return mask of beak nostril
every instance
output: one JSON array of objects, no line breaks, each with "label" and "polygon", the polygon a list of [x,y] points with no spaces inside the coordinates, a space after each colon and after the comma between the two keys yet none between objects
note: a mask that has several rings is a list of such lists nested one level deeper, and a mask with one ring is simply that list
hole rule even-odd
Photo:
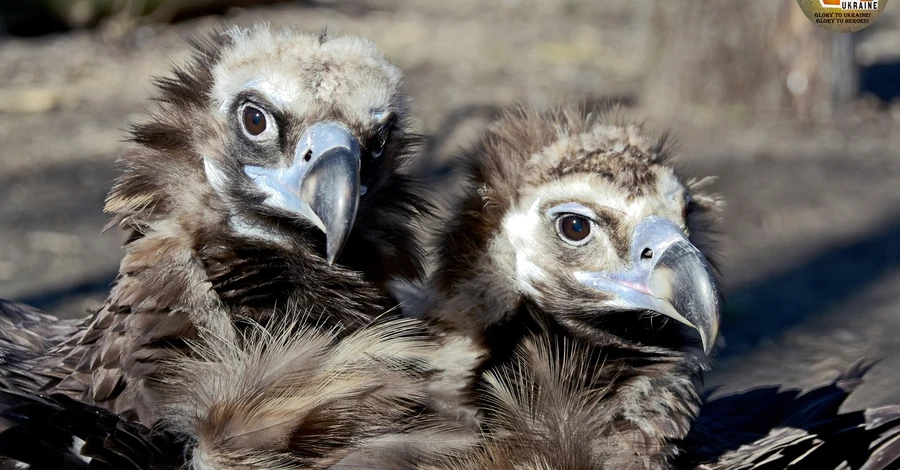
[{"label": "beak nostril", "polygon": [[652,249],[650,248],[646,248],[642,251],[641,255],[641,259],[650,259],[652,258],[654,254]]},{"label": "beak nostril", "polygon": [[303,159],[305,162],[309,162],[311,160],[312,156],[312,150],[309,150],[304,154]]}]

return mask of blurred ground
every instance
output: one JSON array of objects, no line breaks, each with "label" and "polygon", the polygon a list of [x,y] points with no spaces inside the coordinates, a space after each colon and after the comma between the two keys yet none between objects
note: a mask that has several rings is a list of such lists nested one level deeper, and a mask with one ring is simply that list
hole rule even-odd
[{"label": "blurred ground", "polygon": [[[719,175],[715,188],[729,201],[722,225],[723,265],[729,298],[724,333],[728,343],[707,383],[726,384],[725,391],[776,383],[805,387],[825,382],[858,357],[883,358],[850,408],[900,400],[900,257],[900,112],[900,108],[865,94],[835,119],[816,125],[762,114],[750,118],[741,108],[659,112],[642,96],[642,86],[652,65],[651,0],[624,2],[505,0],[488,9],[482,1],[420,1],[413,7],[397,0],[286,3],[245,10],[233,9],[219,17],[202,17],[168,26],[107,27],[34,38],[0,38],[0,293],[1,297],[29,302],[66,317],[98,307],[118,266],[120,234],[101,234],[103,197],[115,174],[111,164],[123,146],[124,128],[149,108],[150,76],[164,74],[170,62],[185,57],[184,37],[227,23],[245,24],[262,19],[309,29],[350,32],[372,37],[405,72],[422,130],[430,136],[431,159],[421,169],[438,175],[448,155],[477,138],[478,129],[501,107],[525,100],[543,107],[571,99],[626,98],[653,129],[672,128],[680,138],[683,164],[688,175]],[[855,52],[868,73],[891,71],[900,58],[900,5],[889,5],[877,24],[862,33]]]}]

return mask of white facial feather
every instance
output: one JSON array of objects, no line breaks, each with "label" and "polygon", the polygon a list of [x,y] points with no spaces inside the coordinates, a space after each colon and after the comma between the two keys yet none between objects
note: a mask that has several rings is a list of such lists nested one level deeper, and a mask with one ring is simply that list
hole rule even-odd
[{"label": "white facial feather", "polygon": [[516,277],[518,288],[529,295],[538,296],[538,292],[532,287],[533,282],[545,278],[545,273],[538,265],[531,261],[539,248],[535,242],[535,234],[542,219],[539,210],[541,199],[537,198],[526,212],[513,212],[504,219],[503,227],[516,255]]},{"label": "white facial feather", "polygon": [[[235,214],[232,214],[228,221],[231,228],[241,235],[253,238],[276,242],[282,242],[279,236],[271,231],[257,226],[251,223],[246,219]],[[208,157],[204,157],[203,160],[205,173],[208,181],[213,188],[220,197],[226,197],[227,193],[226,187],[228,183],[228,179],[224,172],[217,166],[213,160]]]},{"label": "white facial feather", "polygon": [[[582,208],[570,211],[597,219],[590,207],[599,206],[612,211],[623,229],[635,226],[642,220],[651,215],[655,215],[679,219],[681,186],[675,178],[663,178],[659,190],[664,190],[678,196],[679,201],[663,199],[657,196],[629,198],[626,192],[591,175],[577,175],[539,185],[530,193],[520,194],[523,205],[527,205],[527,209],[513,208],[503,220],[503,236],[497,243],[508,243],[515,260],[514,273],[516,289],[521,293],[538,299],[541,294],[534,288],[535,282],[549,279],[549,272],[559,262],[550,254],[550,247],[543,245],[548,242],[547,234],[553,230],[543,226],[554,223],[554,219],[558,214],[541,212],[549,209],[541,206],[546,201],[552,203],[554,208],[566,207],[568,203]],[[619,269],[621,263],[613,245],[602,235],[594,244],[590,254],[596,262],[603,262],[597,269]],[[607,251],[603,255],[596,243],[603,243]]]},{"label": "white facial feather", "polygon": [[[318,115],[333,107],[349,120],[374,125],[390,113],[403,113],[406,105],[401,93],[402,74],[398,68],[390,64],[371,40],[352,36],[329,36],[323,40],[320,35],[288,29],[276,29],[263,23],[248,29],[235,27],[226,33],[232,41],[224,49],[212,69],[213,81],[211,92],[214,108],[220,112],[216,118],[223,126],[231,120],[240,119],[240,110],[234,115],[235,101],[242,92],[251,91],[262,96],[278,110],[295,116]],[[227,197],[229,178],[216,163],[220,149],[214,149],[204,156],[204,167],[208,181],[220,196]],[[244,235],[271,240],[275,236],[234,215],[230,221],[233,228]],[[276,109],[262,109],[269,117],[269,124],[264,132],[272,134],[268,139],[278,136],[272,114]],[[281,194],[269,194],[268,204],[277,206],[285,201],[277,201]]]},{"label": "white facial feather", "polygon": [[226,194],[226,190],[228,183],[228,178],[220,168],[215,164],[213,160],[208,157],[204,156],[203,160],[205,173],[208,181],[219,196],[223,196]]}]

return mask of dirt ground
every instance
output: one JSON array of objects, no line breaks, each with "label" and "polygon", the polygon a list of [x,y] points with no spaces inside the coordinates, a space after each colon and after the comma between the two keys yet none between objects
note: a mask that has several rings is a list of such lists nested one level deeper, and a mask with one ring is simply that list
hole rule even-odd
[{"label": "dirt ground", "polygon": [[[185,37],[225,23],[245,24],[263,20],[315,30],[350,32],[372,37],[405,72],[421,130],[430,136],[429,157],[420,170],[438,175],[449,154],[473,141],[497,109],[522,101],[545,107],[568,100],[626,99],[652,129],[670,128],[679,136],[684,175],[718,175],[715,187],[728,200],[720,230],[728,299],[724,330],[727,343],[707,381],[728,391],[775,383],[806,387],[825,382],[860,356],[881,360],[849,408],[900,400],[900,190],[900,108],[865,96],[834,120],[816,125],[785,119],[748,119],[739,111],[694,109],[680,116],[677,109],[661,114],[641,98],[655,32],[649,22],[652,0],[622,2],[503,0],[488,8],[483,1],[420,1],[413,7],[397,0],[343,2],[291,3],[228,12],[224,17],[202,17],[172,25],[131,28],[110,24],[99,29],[32,38],[0,38],[0,297],[29,302],[62,316],[76,316],[100,305],[118,265],[122,237],[114,232],[98,235],[107,218],[101,212],[105,193],[115,175],[112,163],[124,144],[124,129],[152,106],[150,76],[165,74],[170,63],[186,56]],[[900,5],[888,5],[886,14],[860,38],[856,54],[867,64],[900,60]]]}]

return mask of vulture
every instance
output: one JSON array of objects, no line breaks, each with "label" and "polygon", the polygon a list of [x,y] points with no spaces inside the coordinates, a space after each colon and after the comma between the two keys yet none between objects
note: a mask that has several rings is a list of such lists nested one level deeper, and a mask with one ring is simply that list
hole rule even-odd
[{"label": "vulture", "polygon": [[713,268],[714,218],[721,201],[703,191],[707,179],[685,181],[674,173],[669,139],[652,137],[622,117],[621,110],[591,111],[567,107],[545,115],[526,107],[507,112],[486,134],[481,147],[463,159],[463,171],[468,177],[466,194],[450,217],[437,253],[438,265],[418,315],[430,320],[443,343],[461,345],[468,354],[455,356],[431,386],[432,407],[481,430],[481,441],[431,469],[696,469],[700,470],[801,469],[900,469],[900,405],[843,414],[837,408],[860,383],[867,367],[858,363],[831,384],[802,394],[795,390],[761,389],[709,401],[699,390],[708,355],[716,345],[719,321],[718,269]]},{"label": "vulture", "polygon": [[[416,225],[431,210],[420,185],[407,170],[418,149],[418,137],[408,130],[408,107],[400,73],[368,39],[273,28],[265,24],[247,28],[234,28],[195,42],[193,59],[158,82],[158,109],[131,131],[132,148],[121,158],[121,172],[105,203],[114,225],[129,233],[118,275],[103,308],[84,321],[61,321],[23,305],[0,302],[0,317],[7,327],[0,331],[0,383],[8,392],[32,398],[28,409],[62,413],[76,401],[89,409],[104,409],[134,426],[161,427],[190,441],[185,448],[197,468],[318,468],[348,459],[366,459],[390,445],[415,453],[415,443],[401,444],[407,426],[432,426],[423,412],[425,383],[436,349],[417,320],[401,319],[387,288],[393,279],[416,278],[422,270],[422,251],[415,239]],[[439,436],[444,428],[435,423],[428,436]]]},{"label": "vulture", "polygon": [[[488,133],[482,148],[466,161],[469,194],[449,220],[428,299],[414,304],[435,329],[435,339],[417,333],[423,326],[415,320],[395,320],[359,328],[323,330],[292,308],[275,325],[249,322],[241,341],[221,337],[214,329],[199,329],[202,340],[164,389],[187,398],[169,409],[182,418],[178,434],[148,427],[65,395],[0,390],[1,453],[40,468],[60,461],[72,468],[177,468],[186,462],[193,468],[367,468],[436,470],[577,469],[896,469],[900,452],[900,407],[891,406],[854,413],[838,414],[838,407],[860,382],[867,366],[858,364],[829,385],[803,394],[771,387],[702,403],[698,382],[717,337],[719,300],[711,258],[708,222],[718,200],[702,192],[703,179],[684,184],[671,169],[667,140],[651,138],[616,114],[564,109],[545,116],[525,107],[508,113]],[[309,384],[308,377],[328,376],[329,380]],[[182,439],[190,440],[189,453],[178,445]]]},{"label": "vulture", "polygon": [[[681,448],[671,468],[702,470],[764,470],[807,469],[811,470],[892,469],[900,467],[900,406],[895,405],[842,414],[837,409],[848,395],[861,384],[866,367],[856,364],[829,385],[804,393],[767,387],[717,399],[705,404],[688,437],[678,444]],[[136,469],[183,469],[186,459],[178,437],[164,430],[147,428],[101,408],[76,401],[64,395],[42,396],[0,390],[1,419],[7,427],[0,435],[0,454],[30,464],[33,468]],[[461,446],[451,440],[427,442],[430,448],[420,447],[418,454],[409,454],[410,447],[390,449],[386,452],[368,454],[363,468],[386,469],[490,469],[510,468],[510,457],[478,447],[478,441],[470,440]],[[550,469],[605,468],[601,465],[582,466],[566,458],[562,461],[538,460],[521,468]],[[439,460],[428,460],[439,444],[448,444]],[[263,468],[319,468],[307,461],[295,466],[267,466]],[[349,458],[329,468],[354,468]],[[194,468],[235,468],[204,463],[203,467],[194,461]],[[261,468],[244,464],[238,468]],[[514,427],[528,423],[508,423]],[[535,444],[523,442],[517,445],[530,446]]]},{"label": "vulture", "polygon": [[572,107],[543,115],[527,107],[506,113],[487,133],[480,148],[463,161],[469,189],[450,218],[437,252],[437,269],[426,290],[428,297],[420,314],[433,324],[441,342],[465,346],[470,353],[449,364],[433,384],[432,407],[482,429],[484,442],[459,459],[452,468],[522,468],[599,469],[666,468],[676,449],[673,442],[685,437],[700,408],[699,377],[717,340],[720,301],[710,251],[709,224],[718,200],[702,192],[703,180],[687,183],[677,177],[669,162],[670,146],[666,138],[649,137],[642,129],[618,116],[618,111],[587,113]]}]

